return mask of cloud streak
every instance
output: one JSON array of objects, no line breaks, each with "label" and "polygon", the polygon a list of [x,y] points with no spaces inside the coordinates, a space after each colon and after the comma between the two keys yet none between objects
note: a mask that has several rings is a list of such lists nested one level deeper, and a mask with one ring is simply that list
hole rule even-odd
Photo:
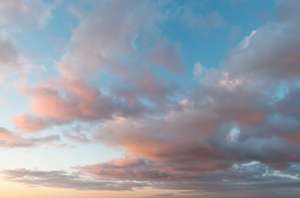
[{"label": "cloud streak", "polygon": [[56,135],[51,135],[42,137],[30,138],[25,138],[4,128],[0,127],[0,147],[9,148],[28,148],[43,145],[48,145],[55,144],[60,142],[60,137]]}]

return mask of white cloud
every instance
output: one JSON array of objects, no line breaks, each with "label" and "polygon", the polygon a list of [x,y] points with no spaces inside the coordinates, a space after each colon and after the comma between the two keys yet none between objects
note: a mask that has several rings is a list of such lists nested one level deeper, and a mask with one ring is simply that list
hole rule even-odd
[{"label": "white cloud", "polygon": [[242,44],[240,44],[242,49],[243,49],[247,48],[250,44],[252,40],[255,36],[257,32],[256,30],[253,30],[249,35],[244,38],[244,40],[240,43]]}]

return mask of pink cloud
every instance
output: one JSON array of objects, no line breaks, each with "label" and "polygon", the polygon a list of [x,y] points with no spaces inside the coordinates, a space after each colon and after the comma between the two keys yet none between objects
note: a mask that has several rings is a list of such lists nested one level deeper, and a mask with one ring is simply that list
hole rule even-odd
[{"label": "pink cloud", "polygon": [[31,99],[31,106],[32,114],[24,114],[16,117],[15,121],[17,126],[23,130],[32,131],[42,129],[49,126],[69,123],[77,120],[86,121],[109,119],[116,115],[131,115],[138,114],[143,108],[139,106],[130,106],[125,102],[119,99],[115,99],[114,97],[104,94],[98,89],[89,85],[82,80],[64,79],[60,79],[57,81],[52,81],[48,83],[29,90],[28,93]]},{"label": "pink cloud", "polygon": [[36,117],[31,116],[24,114],[22,115],[20,115],[14,118],[14,120],[16,127],[21,129],[27,132],[33,132],[41,130],[47,127],[47,122],[46,124],[43,120]]}]

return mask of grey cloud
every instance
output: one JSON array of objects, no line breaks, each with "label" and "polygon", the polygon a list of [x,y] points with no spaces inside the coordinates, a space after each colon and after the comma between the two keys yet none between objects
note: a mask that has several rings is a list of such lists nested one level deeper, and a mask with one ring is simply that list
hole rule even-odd
[{"label": "grey cloud", "polygon": [[[174,197],[194,197],[203,196],[215,198],[220,197],[220,193],[224,197],[240,197],[242,194],[245,197],[259,197],[262,195],[270,196],[271,192],[280,195],[285,195],[289,194],[296,197],[300,192],[298,188],[300,179],[298,172],[299,168],[299,164],[292,164],[286,171],[282,170],[275,170],[268,166],[259,162],[251,162],[235,164],[228,170],[212,172],[193,179],[180,181],[176,180],[165,181],[161,180],[140,181],[135,178],[123,180],[124,178],[107,179],[99,178],[101,175],[93,175],[93,177],[88,176],[79,172],[53,171],[44,171],[24,169],[8,170],[1,171],[1,174],[7,181],[23,183],[27,185],[77,189],[78,190],[109,190],[116,191],[129,190],[136,188],[153,187],[161,189],[177,190],[170,194],[158,194],[157,197],[167,196]],[[128,164],[129,166],[136,167],[136,164]],[[113,166],[117,166],[117,164],[109,164]]]},{"label": "grey cloud", "polygon": [[22,183],[33,186],[41,186],[61,188],[68,188],[80,190],[102,190],[117,191],[130,190],[135,187],[142,187],[146,184],[134,182],[118,181],[103,180],[103,181],[85,177],[80,175],[75,172],[71,172],[71,173],[63,171],[45,171],[22,169],[17,169],[15,170],[4,170],[0,172],[2,176],[9,181],[14,182]]},{"label": "grey cloud", "polygon": [[7,35],[3,34],[0,33],[0,66],[1,72],[0,77],[1,79],[4,78],[9,74],[16,71],[17,69],[21,67],[22,60],[21,59],[21,55],[18,49],[15,45],[11,38],[10,39]]},{"label": "grey cloud", "polygon": [[46,145],[51,145],[51,144],[55,145],[59,145],[60,141],[60,137],[57,135],[52,135],[41,137],[26,138],[19,135],[4,128],[0,127],[0,147],[7,148],[24,148],[37,146]]}]

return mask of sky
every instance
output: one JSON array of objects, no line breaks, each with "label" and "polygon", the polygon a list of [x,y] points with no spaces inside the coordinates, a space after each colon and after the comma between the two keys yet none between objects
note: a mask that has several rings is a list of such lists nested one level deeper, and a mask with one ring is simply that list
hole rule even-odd
[{"label": "sky", "polygon": [[0,0],[0,194],[12,198],[100,198],[221,198],[300,197],[300,71],[300,1],[294,0],[127,0]]}]

